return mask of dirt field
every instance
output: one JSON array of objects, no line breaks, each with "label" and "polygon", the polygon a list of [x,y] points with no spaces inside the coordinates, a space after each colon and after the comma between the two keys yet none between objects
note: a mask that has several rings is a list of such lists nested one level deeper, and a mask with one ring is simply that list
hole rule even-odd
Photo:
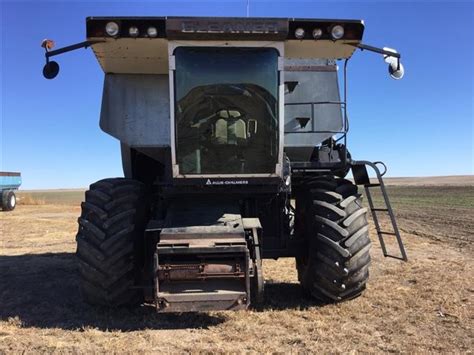
[{"label": "dirt field", "polygon": [[352,301],[336,305],[320,306],[303,296],[298,284],[293,260],[265,261],[266,301],[261,309],[231,313],[221,312],[194,314],[160,315],[147,305],[137,309],[110,310],[90,307],[81,302],[78,286],[78,275],[74,258],[76,223],[79,207],[59,196],[60,202],[51,205],[46,192],[42,205],[19,205],[15,211],[7,213],[0,212],[0,352],[140,352],[184,352],[217,351],[297,352],[302,351],[323,352],[470,352],[474,347],[473,319],[474,271],[473,245],[474,211],[474,184],[465,183],[455,186],[423,186],[411,183],[406,186],[392,186],[390,191],[410,259],[408,263],[383,258],[377,241],[373,238],[371,279],[364,295]]}]

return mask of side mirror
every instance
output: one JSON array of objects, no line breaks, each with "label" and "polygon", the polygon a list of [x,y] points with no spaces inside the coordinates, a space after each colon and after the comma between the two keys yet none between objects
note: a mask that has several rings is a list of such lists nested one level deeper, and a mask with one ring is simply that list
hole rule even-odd
[{"label": "side mirror", "polygon": [[403,65],[399,62],[399,59],[389,63],[388,70],[391,77],[396,80],[402,79],[404,75],[404,69]]},{"label": "side mirror", "polygon": [[257,121],[254,119],[249,119],[248,122],[248,132],[249,136],[252,136],[256,134],[257,132]]},{"label": "side mirror", "polygon": [[[388,65],[388,70],[391,77],[396,80],[402,79],[404,75],[404,68],[400,61],[400,58],[399,58],[385,54],[384,57],[384,61],[389,64]],[[397,54],[398,52],[392,48],[384,47],[383,50]]]},{"label": "side mirror", "polygon": [[55,78],[58,74],[60,69],[58,63],[54,61],[49,61],[48,54],[54,47],[55,46],[55,42],[49,39],[44,39],[41,44],[41,47],[45,49],[46,55],[46,63],[44,67],[43,68],[43,76],[47,79],[51,79]]},{"label": "side mirror", "polygon": [[53,79],[58,75],[60,68],[58,63],[54,61],[48,61],[43,68],[43,76],[47,79]]}]

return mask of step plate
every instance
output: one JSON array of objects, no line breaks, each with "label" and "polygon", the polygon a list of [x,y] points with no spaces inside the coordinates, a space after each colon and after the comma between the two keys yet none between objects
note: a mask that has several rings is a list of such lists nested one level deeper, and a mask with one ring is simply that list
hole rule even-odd
[{"label": "step plate", "polygon": [[160,312],[191,312],[204,311],[227,310],[237,310],[247,308],[248,295],[244,287],[238,282],[219,280],[220,281],[213,280],[212,282],[206,281],[181,282],[177,283],[168,283],[161,288],[158,294],[158,308]]}]

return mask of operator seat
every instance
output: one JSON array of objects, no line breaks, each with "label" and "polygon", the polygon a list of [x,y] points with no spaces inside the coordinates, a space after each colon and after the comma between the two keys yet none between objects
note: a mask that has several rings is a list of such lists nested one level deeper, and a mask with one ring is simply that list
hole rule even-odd
[{"label": "operator seat", "polygon": [[246,143],[247,137],[247,130],[246,123],[241,117],[241,113],[236,110],[222,110],[218,112],[218,117],[219,117],[215,123],[215,143],[221,145],[241,145]]}]

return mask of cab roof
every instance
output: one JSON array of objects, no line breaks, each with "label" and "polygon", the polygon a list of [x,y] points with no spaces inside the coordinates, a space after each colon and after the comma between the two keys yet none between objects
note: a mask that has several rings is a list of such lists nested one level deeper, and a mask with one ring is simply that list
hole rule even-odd
[{"label": "cab roof", "polygon": [[[124,73],[163,74],[168,73],[169,64],[168,41],[184,41],[202,45],[209,43],[219,46],[231,45],[235,42],[243,42],[248,41],[261,42],[263,47],[272,42],[281,42],[284,46],[284,57],[289,58],[309,58],[342,59],[351,57],[357,45],[361,42],[364,30],[363,20],[323,19],[280,18],[180,17],[87,17],[86,22],[87,40],[93,42],[92,48],[105,73]],[[344,36],[336,40],[331,37],[332,28],[338,25],[344,27]],[[112,37],[106,33],[106,25],[110,22],[115,22],[118,26],[118,33]],[[138,35],[133,36],[128,32],[131,27],[138,28]],[[313,38],[313,32],[316,28],[322,30],[318,38]],[[152,37],[147,32],[152,26],[155,30]],[[296,33],[297,29],[303,29],[303,37],[300,30],[298,38]]]}]

